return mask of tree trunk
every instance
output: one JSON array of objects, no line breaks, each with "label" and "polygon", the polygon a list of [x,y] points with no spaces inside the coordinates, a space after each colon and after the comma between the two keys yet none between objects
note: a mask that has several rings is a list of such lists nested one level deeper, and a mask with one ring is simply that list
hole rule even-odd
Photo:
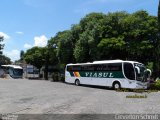
[{"label": "tree trunk", "polygon": [[49,54],[47,50],[47,53],[45,61],[45,69],[44,74],[45,80],[48,80],[48,68],[49,58]]}]

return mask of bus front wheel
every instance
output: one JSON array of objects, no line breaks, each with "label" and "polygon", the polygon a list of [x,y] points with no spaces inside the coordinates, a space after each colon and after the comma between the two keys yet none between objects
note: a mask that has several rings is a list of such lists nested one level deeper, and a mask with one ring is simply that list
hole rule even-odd
[{"label": "bus front wheel", "polygon": [[79,79],[75,80],[75,85],[78,86],[80,85],[80,81],[78,80]]},{"label": "bus front wheel", "polygon": [[121,89],[121,86],[119,82],[114,82],[113,85],[113,89]]}]

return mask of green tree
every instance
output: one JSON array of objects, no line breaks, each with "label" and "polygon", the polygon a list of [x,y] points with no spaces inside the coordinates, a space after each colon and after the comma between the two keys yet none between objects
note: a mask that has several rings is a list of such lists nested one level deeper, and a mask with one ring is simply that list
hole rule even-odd
[{"label": "green tree", "polygon": [[97,47],[99,52],[100,58],[100,60],[113,59],[125,59],[127,58],[126,54],[125,45],[126,47],[125,35],[122,33],[124,33],[123,24],[122,24],[124,19],[128,16],[129,16],[129,14],[125,12],[116,12],[114,13],[108,13],[104,19],[103,22],[102,38],[98,44],[97,43]]},{"label": "green tree", "polygon": [[24,55],[24,51],[22,49],[20,52],[20,59],[22,62]]},{"label": "green tree", "polygon": [[55,37],[53,40],[54,41],[52,45],[56,45],[57,49],[57,56],[59,60],[60,63],[64,63],[65,64],[73,61],[73,53],[74,45],[72,39],[72,35],[70,30],[67,31],[59,32]]},{"label": "green tree", "polygon": [[77,41],[74,51],[74,56],[76,60],[76,62],[85,62],[90,61],[89,50],[88,38],[89,40],[88,35],[88,34],[84,32],[84,33],[80,35],[80,37],[79,41]]},{"label": "green tree", "polygon": [[99,59],[99,51],[97,49],[97,45],[100,41],[102,38],[104,23],[105,14],[101,13],[92,13],[87,15],[83,18],[82,18],[79,24],[79,35],[77,35],[74,51],[74,56],[76,60],[76,62],[80,62],[93,61]]},{"label": "green tree", "polygon": [[0,55],[0,65],[4,65],[11,64],[11,59],[8,57],[4,55]]},{"label": "green tree", "polygon": [[[46,62],[52,64],[59,64],[64,66],[68,63],[81,62],[86,62],[98,60],[118,59],[129,60],[133,60],[145,63],[157,61],[154,66],[160,65],[157,63],[159,60],[159,49],[160,49],[159,45],[158,30],[158,26],[157,17],[149,15],[146,11],[141,10],[131,14],[124,12],[125,11],[105,14],[101,13],[91,13],[82,18],[79,24],[73,25],[70,30],[63,31],[56,34],[56,36],[50,39],[48,45],[48,55],[49,55],[48,59],[54,59],[46,61],[54,61],[55,63]],[[155,70],[160,69],[156,68]]]},{"label": "green tree", "polygon": [[39,69],[40,71],[40,69],[45,63],[45,59],[46,53],[44,52],[46,52],[44,48],[40,47],[34,47],[32,48],[27,50],[25,54],[24,55],[24,60],[29,64],[33,65]]},{"label": "green tree", "polygon": [[[118,59],[122,57],[121,54],[121,52],[123,52],[125,46],[125,42],[123,37],[113,38],[115,37],[111,38],[102,39],[98,45],[99,51],[101,51],[100,57],[102,58],[100,59],[107,59],[105,58],[110,59]],[[120,54],[117,54],[118,53]],[[109,55],[111,56],[108,56]]]},{"label": "green tree", "polygon": [[[148,58],[150,58],[152,56],[150,52],[146,53],[146,51],[152,51],[153,47],[152,40],[153,42],[153,38],[151,38],[156,29],[152,29],[157,27],[156,26],[155,22],[154,24],[152,23],[156,21],[155,20],[155,18],[151,16],[150,17],[146,11],[138,11],[126,17],[122,22],[122,30],[124,31],[123,33],[125,40],[126,44],[126,48],[127,58],[131,60],[136,60],[141,62],[145,62],[149,60]],[[153,31],[151,33],[151,30],[155,30]]]}]

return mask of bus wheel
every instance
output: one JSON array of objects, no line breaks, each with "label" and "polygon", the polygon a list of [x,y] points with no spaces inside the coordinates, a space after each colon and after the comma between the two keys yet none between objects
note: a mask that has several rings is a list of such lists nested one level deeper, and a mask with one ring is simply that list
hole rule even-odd
[{"label": "bus wheel", "polygon": [[119,82],[114,82],[113,84],[113,88],[116,89],[121,89],[121,86]]},{"label": "bus wheel", "polygon": [[77,78],[75,81],[75,85],[79,86],[80,84],[80,82]]}]

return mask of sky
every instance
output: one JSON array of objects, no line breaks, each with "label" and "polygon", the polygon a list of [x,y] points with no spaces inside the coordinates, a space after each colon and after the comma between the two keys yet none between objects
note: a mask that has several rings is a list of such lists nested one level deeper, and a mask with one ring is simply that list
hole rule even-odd
[{"label": "sky", "polygon": [[158,6],[158,0],[0,0],[0,36],[4,36],[4,42],[5,46],[3,52],[3,54],[9,57],[13,61],[20,59],[20,51],[29,49],[34,46],[39,46],[41,47],[46,46],[47,42],[50,38],[55,36],[58,32],[70,29],[73,24],[78,24],[81,19],[87,14],[94,12],[101,12],[106,14],[109,12],[123,11],[127,11],[128,13],[132,13],[139,10],[145,10],[151,15],[157,16]]}]

